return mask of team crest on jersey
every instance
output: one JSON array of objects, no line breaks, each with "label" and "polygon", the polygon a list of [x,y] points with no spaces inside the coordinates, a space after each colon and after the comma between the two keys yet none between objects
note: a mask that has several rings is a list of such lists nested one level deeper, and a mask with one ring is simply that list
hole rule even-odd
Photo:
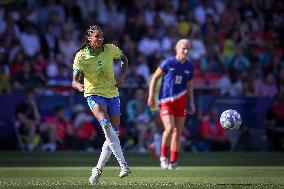
[{"label": "team crest on jersey", "polygon": [[191,73],[187,70],[185,70],[184,73],[188,74]]}]

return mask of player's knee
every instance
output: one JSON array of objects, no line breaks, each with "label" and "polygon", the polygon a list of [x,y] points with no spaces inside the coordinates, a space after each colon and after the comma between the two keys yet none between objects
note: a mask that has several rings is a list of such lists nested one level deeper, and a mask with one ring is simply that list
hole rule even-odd
[{"label": "player's knee", "polygon": [[92,110],[93,113],[95,117],[99,120],[100,120],[104,119],[107,115],[106,110],[101,106],[95,106]]},{"label": "player's knee", "polygon": [[171,135],[173,133],[174,129],[174,127],[172,126],[167,127],[164,131],[166,133],[164,134]]},{"label": "player's knee", "polygon": [[176,128],[174,128],[173,133],[173,135],[177,136],[177,137],[181,135],[182,131]]}]

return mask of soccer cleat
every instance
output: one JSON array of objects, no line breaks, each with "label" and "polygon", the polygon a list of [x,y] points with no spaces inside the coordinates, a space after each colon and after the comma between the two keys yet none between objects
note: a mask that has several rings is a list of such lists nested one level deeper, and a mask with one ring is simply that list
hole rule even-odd
[{"label": "soccer cleat", "polygon": [[168,169],[169,163],[168,162],[168,158],[164,157],[160,157],[160,165],[162,169]]},{"label": "soccer cleat", "polygon": [[92,169],[92,174],[90,178],[89,179],[90,184],[93,185],[97,184],[98,181],[102,173],[102,170],[95,167]]},{"label": "soccer cleat", "polygon": [[128,176],[128,174],[132,173],[131,172],[131,169],[129,168],[127,164],[123,164],[123,167],[122,165],[121,170],[119,176],[121,178]]},{"label": "soccer cleat", "polygon": [[169,170],[179,170],[177,163],[170,163],[168,167]]}]

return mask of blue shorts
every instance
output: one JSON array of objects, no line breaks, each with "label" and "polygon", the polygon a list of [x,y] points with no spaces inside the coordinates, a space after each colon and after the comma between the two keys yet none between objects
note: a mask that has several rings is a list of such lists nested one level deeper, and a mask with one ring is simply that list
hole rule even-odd
[{"label": "blue shorts", "polygon": [[120,109],[120,101],[119,97],[107,98],[99,96],[98,96],[92,95],[94,96],[88,96],[87,98],[87,102],[88,104],[90,109],[92,110],[95,106],[99,104],[107,109],[107,114],[110,116],[119,115],[121,114]]}]

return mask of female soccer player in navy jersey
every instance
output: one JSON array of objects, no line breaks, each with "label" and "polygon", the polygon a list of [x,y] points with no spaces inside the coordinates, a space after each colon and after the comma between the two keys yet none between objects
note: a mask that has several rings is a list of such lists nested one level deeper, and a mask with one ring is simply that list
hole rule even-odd
[{"label": "female soccer player in navy jersey", "polygon": [[[105,135],[106,140],[103,145],[101,154],[97,166],[92,169],[92,174],[89,180],[91,184],[96,184],[101,176],[103,168],[113,152],[120,165],[121,169],[119,177],[125,177],[131,172],[124,157],[116,130],[120,123],[120,104],[118,88],[124,81],[126,70],[128,65],[128,61],[126,57],[119,48],[112,44],[103,44],[103,33],[100,27],[93,25],[87,31],[86,42],[87,43],[80,48],[75,57],[73,67],[73,76],[72,87],[84,93],[84,95],[91,110],[99,122]],[[114,71],[113,64],[114,60],[121,60],[121,74],[114,79]],[[84,75],[84,85],[80,84],[80,79],[81,75]]]},{"label": "female soccer player in navy jersey", "polygon": [[[182,130],[183,129],[187,113],[187,100],[189,96],[189,113],[192,114],[195,112],[193,89],[193,85],[192,81],[194,70],[193,64],[187,59],[190,47],[190,41],[186,39],[182,39],[177,42],[175,49],[176,49],[176,55],[165,59],[156,70],[150,83],[149,90],[148,105],[151,109],[155,107],[154,93],[158,79],[162,76],[162,83],[158,101],[160,112],[160,116],[164,126],[164,130],[162,138],[160,161],[162,169],[177,169],[177,161],[180,150],[180,141]],[[168,152],[170,148],[170,162],[168,159]]]}]

